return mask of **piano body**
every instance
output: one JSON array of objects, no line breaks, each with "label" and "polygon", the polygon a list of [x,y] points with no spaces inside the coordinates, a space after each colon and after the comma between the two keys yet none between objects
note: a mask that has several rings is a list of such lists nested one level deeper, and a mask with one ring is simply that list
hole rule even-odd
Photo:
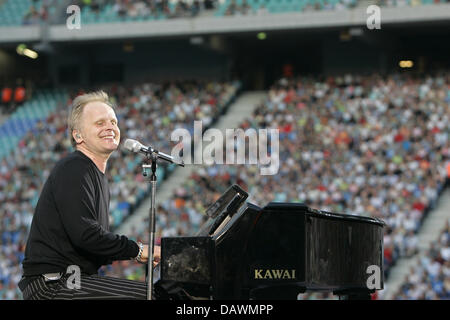
[{"label": "piano body", "polygon": [[310,291],[328,291],[338,295],[340,299],[370,299],[370,294],[383,287],[383,234],[384,222],[378,219],[327,212],[314,209],[300,203],[270,203],[262,208],[245,201],[248,197],[247,193],[235,184],[227,190],[216,203],[207,210],[208,219],[196,236],[184,237],[167,237],[161,239],[161,255],[159,278],[155,283],[155,295],[157,299],[229,299],[233,300],[276,299],[297,299],[298,294]]}]

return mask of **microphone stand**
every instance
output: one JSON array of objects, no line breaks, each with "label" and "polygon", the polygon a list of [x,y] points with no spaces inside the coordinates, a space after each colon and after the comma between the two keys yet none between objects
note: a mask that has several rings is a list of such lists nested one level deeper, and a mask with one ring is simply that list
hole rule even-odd
[{"label": "microphone stand", "polygon": [[[156,195],[157,177],[156,173],[157,165],[157,159],[160,158],[158,150],[152,150],[146,154],[146,162],[145,160],[142,166],[143,170],[143,175],[147,176],[145,169],[151,166],[151,174],[150,178],[151,188],[151,199],[149,223],[149,243],[148,247],[147,278],[147,300],[153,300],[153,266],[154,252],[155,230],[156,202]],[[170,159],[165,158],[161,156],[162,159],[176,164],[184,167],[184,162],[178,163]],[[151,161],[151,165],[147,164]]]},{"label": "microphone stand", "polygon": [[[149,237],[147,271],[148,271],[147,276],[147,300],[153,300],[153,262],[154,250],[155,228],[155,217],[156,213],[155,202],[156,192],[157,178],[156,174],[157,162],[157,157],[156,153],[151,153],[146,155],[147,161],[151,161],[151,174],[150,178],[151,190],[151,201],[149,217]],[[143,164],[144,176],[146,176],[145,168],[149,166],[148,164]]]}]

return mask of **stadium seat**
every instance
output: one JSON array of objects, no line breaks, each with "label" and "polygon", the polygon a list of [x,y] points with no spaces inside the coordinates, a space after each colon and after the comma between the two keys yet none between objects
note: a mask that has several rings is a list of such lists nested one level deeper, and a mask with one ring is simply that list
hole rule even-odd
[{"label": "stadium seat", "polygon": [[2,103],[8,103],[12,101],[12,94],[13,92],[11,88],[7,87],[6,87],[2,89]]}]

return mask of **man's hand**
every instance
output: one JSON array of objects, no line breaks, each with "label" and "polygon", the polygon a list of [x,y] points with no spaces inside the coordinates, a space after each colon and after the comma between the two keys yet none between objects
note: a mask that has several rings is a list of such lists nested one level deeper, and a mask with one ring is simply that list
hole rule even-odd
[{"label": "man's hand", "polygon": [[[154,247],[153,256],[153,267],[154,267],[160,262],[160,258],[161,250],[160,246],[155,245]],[[147,263],[148,261],[149,245],[144,245],[144,247],[142,255],[140,261],[143,263]]]}]

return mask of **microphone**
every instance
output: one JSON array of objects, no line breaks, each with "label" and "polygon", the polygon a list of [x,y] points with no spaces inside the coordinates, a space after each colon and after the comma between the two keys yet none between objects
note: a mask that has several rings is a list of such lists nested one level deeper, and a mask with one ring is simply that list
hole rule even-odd
[{"label": "microphone", "polygon": [[145,146],[143,145],[139,142],[135,140],[131,139],[127,139],[124,143],[124,148],[132,152],[137,153],[142,153],[146,155],[150,155],[154,153],[155,153],[157,157],[164,160],[184,167],[184,161],[181,161],[181,163],[177,161],[171,156],[154,149],[150,146]]}]

